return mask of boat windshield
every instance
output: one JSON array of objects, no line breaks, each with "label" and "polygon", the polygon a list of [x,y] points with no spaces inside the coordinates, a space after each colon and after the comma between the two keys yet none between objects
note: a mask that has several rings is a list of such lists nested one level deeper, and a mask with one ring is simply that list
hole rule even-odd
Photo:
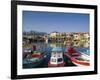
[{"label": "boat windshield", "polygon": [[52,53],[59,53],[59,54],[63,52],[61,51],[52,51]]},{"label": "boat windshield", "polygon": [[60,53],[59,54],[63,52],[59,51],[56,53]]}]

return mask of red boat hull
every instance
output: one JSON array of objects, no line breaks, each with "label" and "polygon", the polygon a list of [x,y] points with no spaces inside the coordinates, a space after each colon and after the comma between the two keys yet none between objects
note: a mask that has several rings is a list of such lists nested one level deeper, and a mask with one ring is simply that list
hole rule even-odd
[{"label": "red boat hull", "polygon": [[82,54],[73,48],[72,47],[68,49],[68,52],[66,52],[65,56],[69,57],[73,64],[81,66],[90,66],[90,65],[89,61],[85,60],[82,56],[84,54]]},{"label": "red boat hull", "polygon": [[89,62],[79,61],[75,59],[72,59],[71,57],[71,61],[75,64],[79,65],[83,66],[81,65],[86,66],[90,66],[90,63]]}]

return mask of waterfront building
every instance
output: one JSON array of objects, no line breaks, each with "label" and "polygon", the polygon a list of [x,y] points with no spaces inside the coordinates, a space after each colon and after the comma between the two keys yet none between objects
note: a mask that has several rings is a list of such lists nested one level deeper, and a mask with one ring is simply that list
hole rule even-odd
[{"label": "waterfront building", "polygon": [[66,33],[66,39],[68,42],[73,40],[73,33]]},{"label": "waterfront building", "polygon": [[74,37],[74,41],[79,41],[81,36],[80,37],[80,33],[72,33],[75,35],[73,35]]},{"label": "waterfront building", "polygon": [[89,32],[58,32],[56,31],[52,32],[49,34],[39,32],[35,32],[33,31],[32,33],[32,30],[29,34],[29,32],[25,33],[24,31],[23,36],[23,40],[25,41],[26,40],[33,39],[30,41],[42,41],[48,43],[48,42],[57,43],[63,43],[64,45],[68,45],[72,44],[74,46],[81,46],[79,45],[84,46],[89,46],[90,44],[90,36]]},{"label": "waterfront building", "polygon": [[90,40],[90,37],[89,33],[84,33],[84,36],[87,42],[88,41]]},{"label": "waterfront building", "polygon": [[58,36],[59,32],[53,31],[55,32],[51,32],[50,35],[51,38],[56,38]]}]

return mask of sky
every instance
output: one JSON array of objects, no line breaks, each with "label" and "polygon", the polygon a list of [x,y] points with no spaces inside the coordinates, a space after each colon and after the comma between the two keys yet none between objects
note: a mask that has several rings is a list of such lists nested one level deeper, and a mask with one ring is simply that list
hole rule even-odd
[{"label": "sky", "polygon": [[34,11],[23,11],[23,18],[22,16],[23,22],[22,20],[23,31],[32,31],[30,30],[36,31],[50,33],[54,31],[61,32],[89,32],[89,14],[75,13],[70,13],[54,12],[42,12],[36,11],[38,12]]}]

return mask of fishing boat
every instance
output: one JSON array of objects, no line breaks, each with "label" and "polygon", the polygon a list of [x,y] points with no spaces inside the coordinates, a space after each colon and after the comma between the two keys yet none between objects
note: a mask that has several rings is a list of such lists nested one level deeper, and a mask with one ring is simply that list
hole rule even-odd
[{"label": "fishing boat", "polygon": [[89,66],[90,65],[90,61],[89,58],[90,60],[89,56],[83,53],[78,51],[72,47],[69,47],[71,48],[67,48],[69,49],[64,52],[67,54],[64,54],[68,57],[69,57],[73,64],[77,65],[78,66]]},{"label": "fishing boat", "polygon": [[32,53],[32,49],[30,48],[24,48],[23,51],[23,58],[24,60],[27,56],[28,55]]},{"label": "fishing boat", "polygon": [[63,67],[65,64],[63,57],[63,53],[62,48],[58,47],[54,48],[53,47],[51,54],[50,61],[48,63],[48,67]]},{"label": "fishing boat", "polygon": [[32,57],[35,58],[39,58],[43,57],[44,53],[44,52],[37,51],[33,51]]},{"label": "fishing boat", "polygon": [[24,68],[32,68],[40,66],[40,64],[44,61],[45,57],[45,52],[40,51],[36,50],[37,51],[31,51],[31,53],[27,54],[26,58],[23,59],[23,64]]},{"label": "fishing boat", "polygon": [[43,58],[39,59],[40,58],[32,58],[28,59],[24,59],[23,62],[23,68],[35,68],[40,66],[43,61]]}]

